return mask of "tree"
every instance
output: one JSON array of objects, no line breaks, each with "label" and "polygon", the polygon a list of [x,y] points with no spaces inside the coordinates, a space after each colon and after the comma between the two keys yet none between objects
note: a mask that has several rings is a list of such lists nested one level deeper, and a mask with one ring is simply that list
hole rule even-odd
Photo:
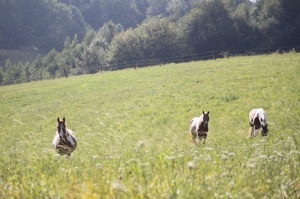
[{"label": "tree", "polygon": [[236,39],[236,33],[234,29],[233,22],[228,12],[220,0],[214,0],[210,1],[206,1],[200,4],[189,13],[183,20],[183,28],[182,28],[185,33],[185,40],[190,47],[193,52],[205,52],[215,50],[227,50],[235,47],[237,42]]},{"label": "tree", "polygon": [[30,76],[29,77],[29,81],[32,81],[43,80],[43,72],[44,68],[43,59],[41,55],[39,54],[37,58],[30,64],[29,69]]},{"label": "tree", "polygon": [[17,83],[26,82],[27,81],[25,68],[24,68],[22,64],[18,64],[17,66],[11,63],[12,62],[8,59],[6,62],[5,67],[5,71],[3,76],[1,82],[3,82],[3,84],[13,84]]},{"label": "tree", "polygon": [[56,60],[57,60],[58,53],[57,53],[54,49],[50,51],[44,59],[44,63],[43,63],[47,68],[47,70],[50,76],[50,78],[55,78],[56,75],[55,75],[57,71],[59,68]]},{"label": "tree", "polygon": [[234,23],[234,27],[236,31],[237,35],[237,39],[239,40],[239,44],[238,47],[240,48],[244,48],[249,49],[257,47],[257,41],[259,41],[261,37],[261,33],[260,32],[255,25],[254,26],[252,12],[253,8],[252,4],[248,3],[242,3],[238,5],[238,6],[230,10],[233,10],[231,15]]},{"label": "tree", "polygon": [[2,85],[3,84],[4,74],[2,70],[0,68],[0,85]]},{"label": "tree", "polygon": [[159,16],[163,17],[167,16],[166,13],[166,9],[168,2],[168,0],[148,0],[149,6],[147,9],[147,15],[152,17],[155,16]]},{"label": "tree", "polygon": [[63,41],[68,36],[73,37],[76,33],[81,40],[85,33],[85,24],[80,12],[79,12],[77,8],[60,3],[55,0],[21,0],[17,1],[11,0],[6,0],[1,2],[0,11],[0,45],[4,48],[15,49],[23,47],[33,47],[46,52],[53,48],[60,50],[63,48]]},{"label": "tree", "polygon": [[296,45],[300,43],[300,37],[299,39],[300,31],[300,12],[299,14],[300,6],[300,1],[294,0],[271,0],[267,1],[257,1],[256,6],[255,18],[258,29],[262,32],[263,36],[262,41],[268,41],[263,43],[264,47],[285,46],[292,45]]},{"label": "tree", "polygon": [[176,56],[178,52],[177,36],[176,29],[174,24],[165,19],[155,17],[147,19],[145,22],[135,29],[130,29],[124,32],[117,35],[113,40],[111,44],[110,53],[112,63],[132,62],[139,61],[145,59],[155,59],[160,60],[172,56]]}]

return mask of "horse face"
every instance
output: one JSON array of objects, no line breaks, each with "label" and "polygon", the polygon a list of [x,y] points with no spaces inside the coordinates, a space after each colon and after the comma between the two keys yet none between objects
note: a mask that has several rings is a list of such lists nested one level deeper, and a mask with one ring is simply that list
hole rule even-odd
[{"label": "horse face", "polygon": [[267,135],[268,131],[269,131],[267,127],[268,127],[267,123],[264,127],[262,124],[262,135],[265,136]]},{"label": "horse face", "polygon": [[57,120],[58,122],[58,132],[61,138],[62,137],[65,135],[66,131],[65,118],[63,118],[63,121],[60,121],[59,117]]},{"label": "horse face", "polygon": [[209,119],[209,110],[206,114],[203,110],[203,118],[204,126],[207,127],[208,127]]}]

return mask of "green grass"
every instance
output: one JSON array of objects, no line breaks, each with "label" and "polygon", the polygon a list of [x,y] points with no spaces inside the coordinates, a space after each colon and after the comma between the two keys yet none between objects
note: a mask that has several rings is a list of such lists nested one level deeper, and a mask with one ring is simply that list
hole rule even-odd
[{"label": "green grass", "polygon": [[[76,77],[0,87],[1,112],[0,119],[0,198],[198,198],[300,198],[300,192],[300,118],[300,54],[291,53],[282,55],[275,54],[266,56],[240,57],[225,59],[159,66]],[[56,117],[66,117],[67,127],[75,132],[78,142],[77,148],[70,158],[57,156],[51,145],[57,126]],[[248,139],[248,114],[251,108],[263,107],[269,115],[269,134],[267,140],[259,136],[253,139]],[[202,110],[210,112],[210,127],[206,145],[201,144],[196,146],[192,143],[189,133],[189,123],[192,118],[201,114]]]}]

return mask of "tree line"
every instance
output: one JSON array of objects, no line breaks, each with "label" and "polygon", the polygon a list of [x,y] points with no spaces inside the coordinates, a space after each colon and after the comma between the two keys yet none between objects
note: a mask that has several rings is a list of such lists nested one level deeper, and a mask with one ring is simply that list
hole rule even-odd
[{"label": "tree line", "polygon": [[116,64],[150,59],[157,60],[162,60],[167,57],[171,57],[203,52],[239,49],[265,48],[300,45],[300,0],[258,0],[254,2],[247,0],[129,0],[92,0],[88,1],[82,0],[1,0],[0,7],[0,45],[2,49],[10,49],[27,48],[34,49],[41,53],[33,62],[14,64],[8,59],[0,72],[0,84],[4,85],[74,75],[96,73],[104,67],[110,67]]}]

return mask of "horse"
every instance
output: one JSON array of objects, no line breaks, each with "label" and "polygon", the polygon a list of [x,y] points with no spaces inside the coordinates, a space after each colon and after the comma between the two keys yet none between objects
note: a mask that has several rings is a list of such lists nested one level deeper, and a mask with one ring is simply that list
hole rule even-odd
[{"label": "horse", "polygon": [[191,120],[190,125],[190,132],[192,139],[192,140],[195,144],[198,136],[200,143],[203,138],[203,141],[204,145],[207,137],[208,130],[209,118],[209,111],[206,113],[203,111],[201,116],[199,117],[195,117]]},{"label": "horse", "polygon": [[62,121],[58,118],[57,120],[58,124],[58,130],[55,134],[52,145],[58,154],[62,155],[66,155],[69,157],[74,150],[76,149],[77,145],[77,141],[75,136],[72,130],[66,128],[65,119],[64,117]]},{"label": "horse", "polygon": [[256,137],[260,129],[262,129],[261,132],[262,132],[262,136],[267,136],[268,131],[268,118],[266,112],[261,108],[255,108],[257,109],[252,109],[249,113],[249,125],[250,123],[249,136],[251,138]]}]

